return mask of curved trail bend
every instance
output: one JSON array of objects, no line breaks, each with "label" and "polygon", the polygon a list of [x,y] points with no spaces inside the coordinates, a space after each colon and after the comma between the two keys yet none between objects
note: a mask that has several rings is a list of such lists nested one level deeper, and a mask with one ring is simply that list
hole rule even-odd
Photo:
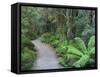
[{"label": "curved trail bend", "polygon": [[46,44],[41,42],[40,39],[35,39],[37,40],[33,40],[32,42],[35,46],[37,50],[37,57],[36,61],[33,66],[32,69],[38,70],[39,69],[43,69],[41,70],[46,69],[58,69],[63,67],[59,64],[59,62],[57,56],[54,50],[53,49],[53,48]]}]

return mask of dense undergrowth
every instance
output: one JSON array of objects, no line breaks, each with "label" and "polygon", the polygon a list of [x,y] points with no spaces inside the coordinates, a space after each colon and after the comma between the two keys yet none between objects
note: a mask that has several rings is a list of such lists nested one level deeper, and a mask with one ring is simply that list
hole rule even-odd
[{"label": "dense undergrowth", "polygon": [[32,68],[30,67],[32,67],[34,62],[36,58],[36,51],[34,45],[34,43],[33,45],[30,38],[32,37],[27,37],[24,35],[22,36],[21,45],[21,51],[22,49],[21,56],[21,67],[22,65],[21,69],[24,70],[28,70]]},{"label": "dense undergrowth", "polygon": [[53,34],[48,32],[49,33],[44,33],[41,37],[42,39],[41,40],[45,43],[49,44],[54,48],[55,48],[57,54],[59,58],[59,63],[65,67],[66,68],[76,67],[75,68],[81,67],[92,66],[92,68],[95,62],[95,58],[94,60],[95,56],[95,36],[91,36],[89,39],[87,44],[79,37],[75,37],[74,39],[70,40],[63,40],[59,39],[56,35]]}]

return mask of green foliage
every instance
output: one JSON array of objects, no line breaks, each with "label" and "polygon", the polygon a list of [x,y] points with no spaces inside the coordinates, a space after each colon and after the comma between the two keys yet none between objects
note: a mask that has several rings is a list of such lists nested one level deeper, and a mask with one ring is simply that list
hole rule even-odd
[{"label": "green foliage", "polygon": [[64,58],[60,57],[59,60],[59,64],[60,64],[65,67],[68,68],[68,66],[66,62],[66,58]]},{"label": "green foliage", "polygon": [[87,53],[87,51],[86,46],[84,42],[81,38],[77,37],[75,38],[75,42],[79,48],[83,53]]},{"label": "green foliage", "polygon": [[30,68],[35,60],[36,58],[36,53],[32,50],[31,50],[27,47],[26,46],[23,50],[23,52],[21,54],[21,60],[22,70],[25,70],[28,69],[26,70],[30,69]]},{"label": "green foliage", "polygon": [[33,43],[32,45],[31,39],[22,34],[21,43],[21,69],[24,70],[28,70],[32,67],[34,62],[36,58],[36,52],[34,51],[36,51],[34,47],[35,47]]},{"label": "green foliage", "polygon": [[28,31],[25,35],[30,39],[32,40],[37,38],[38,37],[36,32],[34,32]]},{"label": "green foliage", "polygon": [[[95,48],[94,44],[91,44],[90,46],[90,42],[93,43],[94,43],[94,40],[96,40],[92,38],[95,36],[91,36],[93,37],[90,37],[88,44],[88,46],[85,45],[84,41],[80,38],[77,37],[77,41],[76,38],[74,39],[77,47],[78,46],[79,47],[74,48],[76,47],[68,46],[68,50],[67,53],[72,54],[78,56],[80,56],[78,61],[77,59],[76,62],[72,64],[72,66],[77,67],[83,67],[87,65],[88,63],[89,65],[89,61],[91,65],[93,63],[90,61],[95,59],[91,57],[95,52]],[[88,48],[89,48],[92,47],[91,48],[89,51]],[[85,50],[85,54],[84,52]],[[80,45],[81,46],[79,46],[79,45]],[[91,46],[91,45],[92,45],[93,46]],[[83,48],[82,49],[82,47],[83,47]],[[83,52],[83,50],[84,50],[84,51]],[[86,50],[87,50],[87,51],[86,52]],[[91,54],[92,54],[92,55],[91,56]],[[73,59],[74,59],[74,58],[73,57]]]},{"label": "green foliage", "polygon": [[[80,38],[78,37],[74,38],[74,41],[70,41],[68,42],[67,40],[63,41],[58,39],[54,39],[57,37],[55,36],[54,38],[53,34],[47,33],[48,34],[44,34],[42,37],[44,40],[44,42],[48,43],[52,46],[56,48],[56,52],[59,57],[60,57],[59,62],[61,64],[65,67],[74,67],[72,66],[77,67],[83,67],[90,62],[91,58],[92,60],[91,55],[93,55],[95,52],[95,46],[94,48],[95,40],[93,35],[89,40],[88,45],[89,46],[86,46],[84,41]],[[90,50],[87,48],[92,48]]]},{"label": "green foliage", "polygon": [[54,39],[51,43],[51,44],[55,49],[57,47],[60,41],[57,39],[55,41]]},{"label": "green foliage", "polygon": [[83,54],[84,53],[80,52],[81,51],[76,48],[72,46],[68,46],[68,48],[67,53],[70,54],[76,55],[81,57]]},{"label": "green foliage", "polygon": [[51,33],[46,33],[41,36],[43,42],[48,43],[50,42],[50,39]]},{"label": "green foliage", "polygon": [[35,59],[36,53],[32,50],[30,50],[30,49],[26,47],[22,50],[25,52],[22,52],[22,61],[23,63],[27,63],[31,61],[34,61]]},{"label": "green foliage", "polygon": [[73,64],[73,66],[78,67],[83,67],[87,64],[89,60],[89,56],[87,55],[83,55],[80,59]]},{"label": "green foliage", "polygon": [[29,70],[32,66],[36,58],[36,52],[34,44],[33,45],[32,40],[37,38],[38,37],[38,33],[36,29],[36,26],[32,26],[36,24],[32,24],[37,22],[34,21],[36,20],[34,19],[38,19],[37,18],[38,13],[33,11],[35,10],[34,9],[30,7],[20,7],[22,8],[21,13],[21,69],[24,70]]},{"label": "green foliage", "polygon": [[[63,66],[68,68],[69,67],[84,67],[88,64],[90,64],[91,65],[94,61],[95,57],[95,36],[92,35],[95,35],[95,11],[93,10],[88,10],[70,9],[60,9],[60,10],[57,8],[43,8],[37,7],[37,8],[32,7],[28,7],[22,6],[24,7],[21,7],[21,28],[22,37],[21,42],[22,54],[23,58],[22,63],[24,64],[26,63],[25,67],[26,66],[31,66],[31,64],[30,62],[34,63],[34,61],[31,61],[33,57],[29,54],[33,54],[35,53],[35,49],[33,44],[32,44],[31,40],[35,39],[41,36],[41,38],[42,42],[46,43],[50,45],[55,48],[57,54],[59,58],[59,63],[63,65]],[[30,52],[33,51],[33,53]]]},{"label": "green foliage", "polygon": [[49,33],[44,33],[41,37],[43,42],[48,43],[54,45],[59,42],[58,41],[59,38],[57,37],[53,34],[48,32]]},{"label": "green foliage", "polygon": [[92,36],[89,41],[88,44],[88,50],[89,50],[95,46],[95,36]]},{"label": "green foliage", "polygon": [[65,41],[60,41],[56,49],[56,51],[59,56],[63,56],[66,52],[67,48],[67,44],[68,44],[67,40]]},{"label": "green foliage", "polygon": [[41,38],[42,38],[42,41],[49,44],[53,47],[55,48],[57,54],[60,58],[59,59],[59,63],[63,65],[65,67],[85,67],[88,63],[89,65],[89,61],[91,65],[91,61],[89,60],[94,60],[91,56],[95,54],[95,39],[93,35],[88,41],[88,46],[86,46],[85,42],[80,38],[79,37],[75,37],[74,39],[69,41],[69,42],[66,40],[64,40],[64,41],[57,38],[57,36],[55,36],[51,33],[47,33],[43,34]]},{"label": "green foliage", "polygon": [[90,56],[91,55],[94,55],[95,53],[95,47],[92,47],[89,51]]},{"label": "green foliage", "polygon": [[31,39],[32,38],[27,37],[27,34],[22,34],[21,39],[21,69],[24,70],[28,70],[32,68],[30,67],[32,67],[34,62],[36,58],[36,52],[34,51],[36,51],[35,48],[34,44],[32,44]]},{"label": "green foliage", "polygon": [[24,47],[27,47],[31,49],[31,50],[35,50],[34,47],[34,43],[33,45],[30,39],[26,37],[22,37],[22,43],[21,41],[22,46],[21,44],[23,50]]}]

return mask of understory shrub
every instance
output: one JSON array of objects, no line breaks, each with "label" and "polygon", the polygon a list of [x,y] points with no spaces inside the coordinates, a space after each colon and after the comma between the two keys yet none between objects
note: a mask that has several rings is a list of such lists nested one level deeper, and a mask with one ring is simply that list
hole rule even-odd
[{"label": "understory shrub", "polygon": [[66,52],[67,51],[67,47],[68,43],[67,40],[65,41],[59,41],[57,48],[56,46],[56,51],[57,55],[62,57]]},{"label": "understory shrub", "polygon": [[[93,65],[95,61],[94,57],[95,53],[95,36],[93,36],[91,37],[90,38],[88,42],[88,45],[86,45],[82,39],[78,37],[77,37],[73,40],[75,40],[76,47],[71,45],[68,45],[67,56],[67,58],[69,59],[67,59],[69,63],[70,66],[78,68],[79,67],[83,67],[87,66],[88,63],[90,67],[91,66]],[[72,57],[68,57],[70,55],[77,56],[73,58]],[[73,62],[70,60],[75,60]]]},{"label": "understory shrub", "polygon": [[52,34],[52,33],[47,32],[49,33],[44,33],[41,37],[43,42],[48,43],[50,43],[54,38],[54,36]]},{"label": "understory shrub", "polygon": [[36,52],[35,52],[27,47],[26,46],[23,50],[23,52],[21,54],[21,66],[23,71],[24,69],[27,70],[31,68],[33,64],[34,60],[35,62],[36,56]]},{"label": "understory shrub", "polygon": [[76,67],[82,67],[86,65],[86,64],[90,64],[90,65],[94,64],[95,60],[94,58],[95,52],[95,36],[91,36],[88,42],[88,45],[85,45],[84,41],[79,38],[75,38],[75,40],[77,44],[78,47],[79,45],[79,48],[77,48],[81,51],[80,52],[84,53],[83,54],[78,61],[76,61],[73,65]]},{"label": "understory shrub", "polygon": [[28,47],[30,49],[35,51],[34,45],[30,39],[26,37],[22,37],[21,44],[22,48],[21,46],[22,50],[24,47]]},{"label": "understory shrub", "polygon": [[54,47],[59,58],[59,63],[63,65],[63,66],[67,68],[76,67],[84,67],[88,65],[90,66],[94,66],[93,65],[95,61],[95,58],[94,60],[95,56],[95,36],[91,36],[89,40],[88,39],[88,43],[86,46],[85,42],[81,39],[82,38],[76,37],[72,40],[66,41],[68,40],[62,40],[58,38],[54,35],[50,33],[46,33],[42,35],[42,41],[49,44],[53,47]]},{"label": "understory shrub", "polygon": [[33,40],[37,38],[38,36],[39,35],[35,32],[30,31],[25,34],[30,40]]},{"label": "understory shrub", "polygon": [[55,47],[55,45],[57,45],[59,41],[59,38],[52,33],[48,32],[46,33],[44,33],[41,37],[42,39],[41,40],[46,43],[50,44]]},{"label": "understory shrub", "polygon": [[30,38],[25,36],[26,35],[22,35],[21,42],[21,69],[24,70],[28,70],[32,68],[30,67],[32,67],[34,62],[36,58],[36,51],[35,47]]}]

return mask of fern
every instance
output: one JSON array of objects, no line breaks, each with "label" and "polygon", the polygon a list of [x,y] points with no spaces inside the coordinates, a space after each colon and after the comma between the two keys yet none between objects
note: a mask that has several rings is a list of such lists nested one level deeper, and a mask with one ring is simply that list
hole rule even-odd
[{"label": "fern", "polygon": [[74,54],[72,55],[82,56],[83,54],[81,51],[74,47],[70,45],[69,47],[68,45],[68,49],[67,53]]},{"label": "fern", "polygon": [[81,57],[73,54],[71,54],[67,53],[67,58],[68,60],[77,58],[78,59]]},{"label": "fern", "polygon": [[72,65],[75,67],[84,67],[89,60],[89,56],[87,55],[82,56],[78,61],[77,61]]},{"label": "fern", "polygon": [[93,36],[89,39],[88,46],[88,51],[93,47],[95,46],[95,36]]},{"label": "fern", "polygon": [[[91,63],[90,59],[91,61],[91,59],[94,60],[90,57],[93,57],[91,56],[95,54],[95,37],[93,36],[91,37],[90,37],[87,48],[84,42],[81,38],[77,37],[75,38],[75,42],[78,47],[70,46],[72,45],[68,46],[68,51],[67,52],[68,56],[67,54],[67,59],[72,60],[74,59],[74,61],[76,56],[77,57],[78,55],[79,59],[75,61],[75,63],[72,64],[72,66],[77,67],[83,67],[88,63],[90,62]],[[71,56],[70,57],[70,55],[71,55]],[[75,55],[75,56],[74,57],[74,55]]]},{"label": "fern", "polygon": [[94,54],[95,54],[95,47],[94,47],[90,49],[89,54],[89,55]]},{"label": "fern", "polygon": [[33,64],[36,59],[36,52],[35,52],[27,47],[25,47],[21,50],[24,52],[21,52],[21,65],[22,67],[21,68],[22,70],[29,69],[31,68]]},{"label": "fern", "polygon": [[84,42],[81,38],[77,37],[75,38],[75,42],[79,48],[83,53],[87,53],[87,49]]}]

